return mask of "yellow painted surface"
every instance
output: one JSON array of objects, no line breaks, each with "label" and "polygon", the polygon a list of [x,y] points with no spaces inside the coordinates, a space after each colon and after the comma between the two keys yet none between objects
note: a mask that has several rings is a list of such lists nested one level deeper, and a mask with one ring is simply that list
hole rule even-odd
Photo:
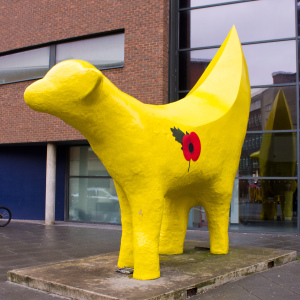
[{"label": "yellow painted surface", "polygon": [[206,210],[210,235],[211,254],[224,254],[228,253],[228,235],[229,213],[232,190],[247,126],[250,104],[250,88],[246,64],[235,28],[233,27],[217,54],[193,90],[182,100],[165,105],[158,106],[145,104],[120,91],[98,70],[88,63],[76,60],[64,61],[53,67],[44,78],[30,85],[25,92],[25,102],[35,110],[55,115],[78,130],[86,137],[94,151],[103,163],[114,180],[120,202],[122,222],[122,237],[118,267],[134,267],[134,278],[145,280],[160,277],[159,254],[175,254],[182,253],[188,219],[189,210],[196,205],[202,205]]}]

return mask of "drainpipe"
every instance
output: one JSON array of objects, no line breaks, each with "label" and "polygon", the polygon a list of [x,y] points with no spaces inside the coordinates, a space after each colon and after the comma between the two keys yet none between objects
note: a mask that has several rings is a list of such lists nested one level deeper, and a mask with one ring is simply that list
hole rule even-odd
[{"label": "drainpipe", "polygon": [[56,145],[53,143],[48,143],[47,146],[47,151],[46,172],[46,186],[45,207],[45,223],[46,225],[50,225],[55,223],[55,196],[56,174]]}]

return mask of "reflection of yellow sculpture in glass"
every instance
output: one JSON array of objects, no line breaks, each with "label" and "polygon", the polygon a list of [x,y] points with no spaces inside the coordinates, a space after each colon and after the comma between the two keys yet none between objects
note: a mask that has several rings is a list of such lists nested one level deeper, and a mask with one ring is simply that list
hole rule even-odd
[{"label": "reflection of yellow sculpture in glass", "polygon": [[187,96],[180,101],[160,106],[144,104],[118,90],[102,73],[87,62],[72,60],[60,63],[53,67],[44,78],[29,86],[25,93],[25,101],[31,108],[57,116],[80,131],[86,137],[94,151],[101,160],[114,180],[120,202],[122,222],[122,239],[118,267],[134,267],[134,278],[146,280],[160,277],[159,254],[182,254],[189,212],[193,206],[200,205],[206,209],[210,236],[210,252],[216,254],[226,254],[228,250],[228,234],[229,214],[232,190],[247,125],[250,105],[250,88],[246,64],[235,28],[234,27],[201,78]]},{"label": "reflection of yellow sculpture in glass", "polygon": [[[262,177],[293,177],[295,173],[296,161],[296,141],[294,133],[264,133],[262,141],[260,151],[253,153],[250,157],[253,159],[258,159],[260,168],[259,175]],[[277,216],[277,200],[280,200],[282,216],[282,219],[291,218],[292,208],[292,198],[296,188],[296,184],[295,180],[261,180],[262,192],[262,208],[261,219],[270,220]],[[288,104],[282,89],[280,89],[273,103],[265,129],[266,130],[289,130],[293,129],[293,125]]]}]

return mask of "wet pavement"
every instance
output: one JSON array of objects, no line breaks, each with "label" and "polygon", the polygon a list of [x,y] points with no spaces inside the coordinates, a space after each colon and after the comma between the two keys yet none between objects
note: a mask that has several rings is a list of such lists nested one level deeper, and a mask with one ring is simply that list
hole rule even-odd
[{"label": "wet pavement", "polygon": [[[1,248],[0,265],[0,300],[33,299],[43,300],[50,299],[68,299],[55,295],[23,287],[6,281],[8,270],[41,265],[47,263],[51,263],[117,251],[119,250],[121,234],[121,227],[113,225],[74,224],[61,222],[51,226],[45,226],[38,222],[34,223],[12,221],[8,226],[0,229]],[[216,288],[203,294],[193,296],[189,299],[233,299],[300,299],[300,260],[258,274],[250,275],[243,279]],[[277,249],[296,250],[300,254],[300,237],[296,235],[262,234],[251,233],[230,233],[230,244],[257,247],[264,247]],[[194,240],[209,241],[208,231],[189,230],[185,239]]]}]

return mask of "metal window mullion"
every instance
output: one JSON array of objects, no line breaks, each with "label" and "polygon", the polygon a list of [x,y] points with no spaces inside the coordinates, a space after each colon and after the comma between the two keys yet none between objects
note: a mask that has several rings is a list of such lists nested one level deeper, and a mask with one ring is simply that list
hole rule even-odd
[{"label": "metal window mullion", "polygon": [[56,45],[51,45],[50,48],[49,63],[49,69],[51,69],[56,63]]},{"label": "metal window mullion", "polygon": [[[291,37],[287,38],[270,39],[266,40],[259,40],[248,42],[242,42],[241,45],[243,46],[260,44],[273,43],[279,42],[290,41],[296,40],[296,37]],[[180,49],[177,51],[182,52],[195,51],[213,49],[220,48],[221,46],[221,44],[217,44],[219,45],[212,45],[199,47],[185,48]]]},{"label": "metal window mullion", "polygon": [[222,3],[217,3],[205,5],[200,6],[196,6],[185,8],[179,8],[179,12],[184,11],[186,11],[198,9],[209,8],[213,7],[229,5],[234,4],[238,4],[248,2],[258,1],[256,0],[241,0],[239,1],[230,1]]},{"label": "metal window mullion", "polygon": [[235,177],[235,179],[242,180],[297,180],[297,177],[262,177],[256,176],[258,177],[247,176],[241,177],[243,176],[239,176]]},{"label": "metal window mullion", "polygon": [[283,87],[288,87],[292,86],[297,87],[297,82],[293,82],[295,83],[283,83],[279,84],[267,85],[268,84],[264,85],[255,85],[251,86],[251,89],[262,88],[268,88]]},{"label": "metal window mullion", "polygon": [[[255,85],[251,86],[251,89],[264,88],[268,88],[285,87],[291,87],[293,86],[297,88],[297,82],[293,82],[295,83],[285,83],[269,85],[268,84],[262,85]],[[189,90],[179,90],[178,93],[188,93],[191,91]]]},{"label": "metal window mullion", "polygon": [[299,44],[298,29],[298,9],[297,0],[295,0],[295,23],[296,43],[296,96],[297,102],[296,100],[297,118],[297,137],[296,144],[297,144],[296,148],[297,158],[296,157],[297,165],[297,187],[298,185],[297,192],[297,233],[299,236],[300,232],[300,217],[299,219],[300,211],[300,203],[299,198],[300,194],[299,187],[300,182],[299,175],[300,177],[300,172],[299,159],[300,161],[299,155],[300,151],[299,150],[300,135],[299,134],[299,114],[300,110],[299,105],[299,54],[298,56],[299,47],[298,42]]},{"label": "metal window mullion", "polygon": [[263,130],[251,131],[247,131],[246,135],[247,134],[257,134],[272,133],[296,133],[297,131],[297,129],[293,129],[291,130]]},{"label": "metal window mullion", "polygon": [[170,33],[169,42],[169,84],[169,102],[177,101],[178,95],[178,54],[179,42],[178,44],[179,36],[179,21],[178,23],[179,14],[178,10],[179,4],[179,0],[175,1],[170,1],[170,20],[169,35]]},{"label": "metal window mullion", "polygon": [[34,81],[42,78],[44,77],[34,77],[36,78],[24,79],[15,81],[11,81],[3,83],[0,83],[0,87],[2,85],[12,84],[21,82],[30,81]]}]

